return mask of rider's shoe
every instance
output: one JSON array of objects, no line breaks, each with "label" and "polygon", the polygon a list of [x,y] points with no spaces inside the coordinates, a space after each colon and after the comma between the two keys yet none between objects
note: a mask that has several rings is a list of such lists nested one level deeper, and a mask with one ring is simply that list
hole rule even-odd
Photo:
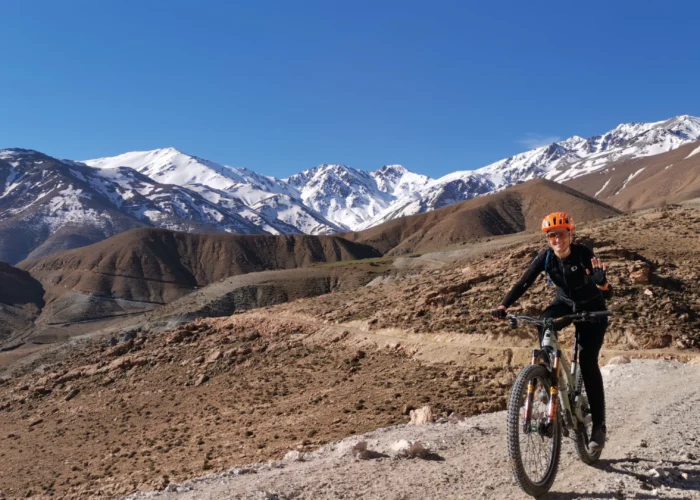
[{"label": "rider's shoe", "polygon": [[600,451],[604,448],[606,437],[606,428],[604,424],[594,424],[591,435],[591,439],[588,446],[591,452],[596,452]]}]

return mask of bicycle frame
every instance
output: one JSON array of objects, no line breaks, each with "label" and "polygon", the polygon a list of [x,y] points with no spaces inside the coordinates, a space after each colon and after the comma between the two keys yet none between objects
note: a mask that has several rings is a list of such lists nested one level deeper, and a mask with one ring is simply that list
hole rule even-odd
[{"label": "bicycle frame", "polygon": [[[562,354],[558,338],[554,329],[552,319],[544,319],[544,332],[541,344],[541,349],[533,349],[531,364],[538,364],[537,359],[543,354],[546,359],[551,361],[549,368],[551,372],[552,382],[550,389],[550,398],[547,409],[547,419],[546,424],[548,428],[556,420],[559,408],[564,409],[562,413],[566,430],[577,430],[579,423],[585,423],[578,398],[580,395],[574,393],[579,368],[577,360],[578,354],[578,337],[575,342],[571,366],[569,367],[567,360]],[[527,393],[523,429],[526,433],[530,429],[532,405],[535,390],[534,381],[530,381]],[[573,406],[570,396],[574,392]]]}]

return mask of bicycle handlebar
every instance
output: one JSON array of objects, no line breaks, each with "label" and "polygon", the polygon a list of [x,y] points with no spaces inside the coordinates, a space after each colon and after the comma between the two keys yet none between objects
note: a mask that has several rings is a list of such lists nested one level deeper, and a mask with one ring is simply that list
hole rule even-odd
[{"label": "bicycle handlebar", "polygon": [[613,316],[611,311],[599,311],[589,312],[585,311],[555,318],[547,318],[541,319],[528,316],[520,316],[509,314],[510,323],[513,328],[517,327],[517,323],[520,321],[540,326],[544,325],[546,320],[551,320],[553,325],[563,327],[565,322],[572,319],[574,322],[591,321],[597,318]]}]

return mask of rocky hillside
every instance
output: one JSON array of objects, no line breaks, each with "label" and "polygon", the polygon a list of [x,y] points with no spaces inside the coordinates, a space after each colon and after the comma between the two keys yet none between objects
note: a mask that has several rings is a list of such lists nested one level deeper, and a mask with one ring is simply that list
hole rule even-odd
[{"label": "rocky hillside", "polygon": [[198,288],[234,275],[273,269],[290,269],[318,262],[331,262],[375,257],[380,254],[370,247],[333,236],[282,235],[268,236],[182,233],[158,229],[140,229],[124,233],[96,244],[35,261],[28,261],[21,266],[43,283],[48,293],[47,303],[71,294],[94,295],[114,299],[160,304],[167,303]]},{"label": "rocky hillside", "polygon": [[669,203],[674,203],[700,197],[700,142],[694,142],[672,151],[654,156],[616,162],[598,172],[582,176],[565,183],[567,185],[622,210],[630,210],[651,207],[659,207]]},{"label": "rocky hillside", "polygon": [[0,262],[0,343],[17,332],[21,332],[31,327],[33,320],[37,317],[44,305],[44,291],[42,285],[27,272],[9,265],[4,262]]}]

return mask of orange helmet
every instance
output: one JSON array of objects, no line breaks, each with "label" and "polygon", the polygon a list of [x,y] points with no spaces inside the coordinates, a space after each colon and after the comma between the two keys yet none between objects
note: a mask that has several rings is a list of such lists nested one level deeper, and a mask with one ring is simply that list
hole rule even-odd
[{"label": "orange helmet", "polygon": [[544,233],[554,229],[566,229],[573,233],[575,226],[573,218],[565,212],[552,212],[543,219],[541,228]]}]

